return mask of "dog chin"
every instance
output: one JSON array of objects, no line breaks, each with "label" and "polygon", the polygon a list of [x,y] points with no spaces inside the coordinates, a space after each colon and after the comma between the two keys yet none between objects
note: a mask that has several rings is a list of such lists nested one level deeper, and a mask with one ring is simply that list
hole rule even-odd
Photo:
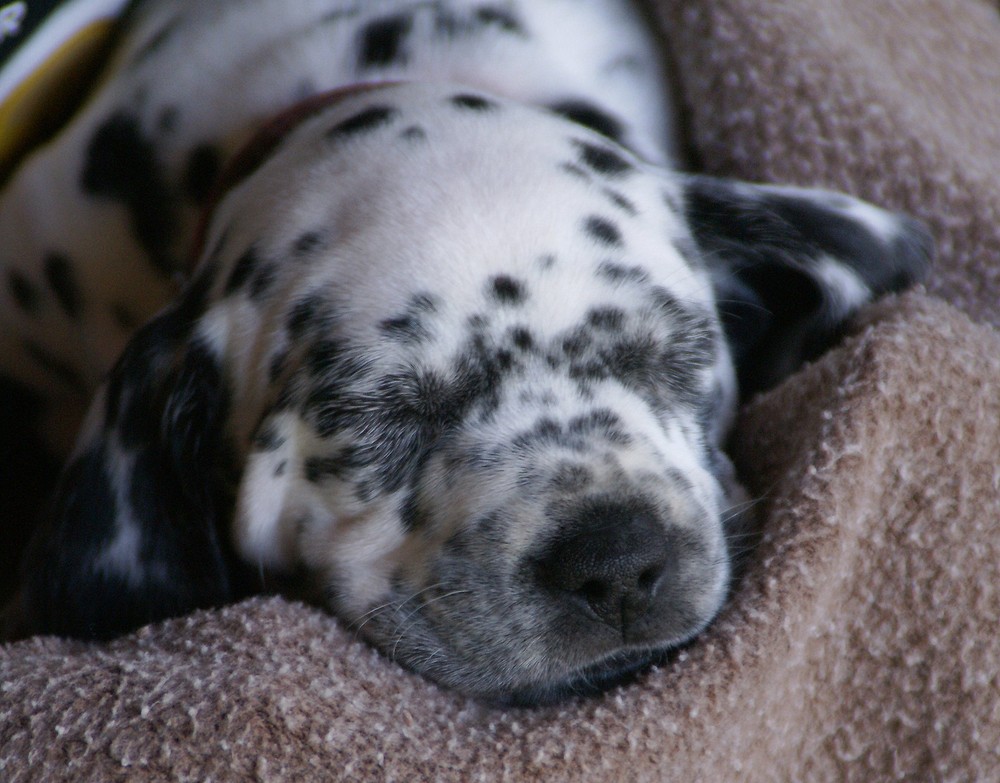
[{"label": "dog chin", "polygon": [[517,687],[505,693],[479,695],[487,701],[501,707],[534,707],[550,705],[572,698],[584,698],[597,696],[616,686],[629,684],[652,666],[663,661],[668,651],[661,649],[620,652],[587,666],[556,682]]}]

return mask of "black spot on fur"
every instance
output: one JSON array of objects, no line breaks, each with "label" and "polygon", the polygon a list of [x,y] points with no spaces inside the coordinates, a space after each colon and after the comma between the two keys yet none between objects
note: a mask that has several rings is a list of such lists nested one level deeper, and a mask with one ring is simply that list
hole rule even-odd
[{"label": "black spot on fur", "polygon": [[416,293],[411,298],[408,305],[409,308],[416,312],[429,313],[436,312],[438,307],[438,300],[433,294],[427,293]]},{"label": "black spot on fur", "polygon": [[382,320],[379,325],[380,331],[391,339],[407,343],[420,342],[428,336],[427,330],[417,316],[408,313],[395,317]]},{"label": "black spot on fur", "polygon": [[327,138],[334,139],[342,139],[373,130],[391,123],[397,115],[396,110],[383,106],[372,106],[345,120],[332,127],[327,133]]},{"label": "black spot on fur", "polygon": [[495,26],[508,33],[524,35],[525,31],[520,21],[512,12],[507,9],[495,6],[484,6],[476,10],[476,17],[477,21],[484,25]]},{"label": "black spot on fur", "polygon": [[619,308],[608,306],[592,308],[587,315],[587,320],[590,325],[597,329],[610,331],[619,330],[624,326],[626,317],[624,312]]},{"label": "black spot on fur", "polygon": [[494,111],[499,109],[499,105],[495,102],[478,95],[468,94],[457,94],[449,100],[456,107],[477,112],[487,112]]},{"label": "black spot on fur", "polygon": [[429,515],[421,507],[416,492],[411,492],[407,497],[400,511],[400,518],[404,531],[409,533],[426,527],[429,520]]},{"label": "black spot on fur", "polygon": [[284,372],[288,364],[289,357],[287,351],[279,351],[271,357],[269,365],[268,376],[269,380],[273,383],[277,381]]},{"label": "black spot on fur", "polygon": [[625,429],[619,416],[608,408],[597,408],[586,414],[572,418],[568,423],[567,429],[573,435],[596,435],[605,441],[621,445],[628,445],[632,439]]},{"label": "black spot on fur", "polygon": [[347,450],[341,454],[330,457],[309,457],[304,464],[304,477],[311,483],[320,483],[331,477],[344,477],[352,467],[356,467],[350,457]]},{"label": "black spot on fur", "polygon": [[541,444],[564,446],[570,445],[566,439],[563,426],[555,419],[546,416],[538,419],[530,429],[515,436],[510,442],[515,449],[523,449]]},{"label": "black spot on fur", "polygon": [[172,273],[177,265],[170,252],[170,243],[174,236],[178,223],[177,205],[166,182],[161,163],[156,158],[154,143],[142,133],[138,119],[122,113],[113,115],[98,127],[87,148],[81,182],[83,190],[92,195],[119,201],[128,209],[132,229],[156,268],[165,273]]},{"label": "black spot on fur", "polygon": [[603,191],[611,203],[628,215],[633,217],[638,214],[638,210],[634,203],[620,193],[609,188]]},{"label": "black spot on fur", "polygon": [[577,328],[569,332],[561,341],[561,347],[564,354],[570,358],[575,358],[582,355],[591,346],[593,339],[590,329]]},{"label": "black spot on fur", "polygon": [[641,267],[637,266],[629,266],[610,261],[605,261],[600,264],[597,271],[597,275],[610,282],[617,283],[631,282],[632,283],[643,283],[648,281],[649,275],[647,271]]},{"label": "black spot on fur", "polygon": [[568,100],[551,105],[550,110],[572,121],[589,128],[614,141],[619,142],[623,141],[623,126],[615,117],[591,103],[583,100]]},{"label": "black spot on fur", "polygon": [[503,372],[510,370],[514,365],[514,356],[508,349],[499,349],[495,355],[495,360],[497,368]]},{"label": "black spot on fur", "polygon": [[198,204],[204,202],[210,194],[221,169],[222,157],[220,150],[212,144],[207,143],[196,146],[192,149],[187,160],[183,177],[183,186],[185,194],[193,201]]},{"label": "black spot on fur", "polygon": [[293,245],[292,251],[295,256],[303,256],[308,255],[327,246],[328,238],[325,232],[317,230],[305,232],[296,239]]},{"label": "black spot on fur", "polygon": [[615,375],[610,366],[606,356],[587,356],[580,360],[572,362],[569,368],[569,376],[576,381],[589,382],[602,381]]},{"label": "black spot on fur", "polygon": [[251,300],[258,301],[268,294],[277,279],[277,265],[272,263],[260,266],[250,283],[249,294]]},{"label": "black spot on fur", "polygon": [[494,30],[507,34],[522,36],[526,33],[519,19],[508,9],[491,5],[484,5],[471,14],[452,11],[444,3],[435,3],[435,27],[437,32],[450,38],[478,35],[490,30]]},{"label": "black spot on fur", "polygon": [[329,326],[333,318],[333,311],[328,301],[320,294],[313,293],[296,302],[289,314],[287,320],[287,328],[293,341],[301,338],[307,333],[320,331]]},{"label": "black spot on fur", "polygon": [[422,128],[418,126],[410,126],[403,131],[400,135],[405,140],[413,142],[425,140],[427,137],[426,131]]},{"label": "black spot on fur", "polygon": [[574,177],[583,181],[589,182],[592,178],[590,173],[576,163],[570,162],[565,162],[560,165],[560,169],[566,173]]},{"label": "black spot on fur", "polygon": [[540,417],[530,429],[512,438],[512,445],[518,449],[542,446],[553,446],[578,451],[582,451],[591,448],[595,440],[616,445],[630,445],[632,438],[624,429],[618,416],[611,409],[599,408],[586,414],[574,417],[565,423],[547,416]]},{"label": "black spot on fur", "polygon": [[37,315],[40,305],[40,293],[38,287],[26,276],[16,270],[9,270],[7,276],[8,288],[14,300],[21,309],[31,315]]},{"label": "black spot on fur", "polygon": [[260,259],[255,247],[251,247],[244,252],[236,262],[225,285],[224,291],[224,295],[228,296],[233,294],[244,286],[258,267]]},{"label": "black spot on fur", "polygon": [[426,323],[426,317],[437,310],[436,300],[431,294],[419,293],[411,297],[404,312],[396,316],[385,319],[379,323],[379,330],[388,337],[406,343],[414,343],[422,341],[430,337],[431,333]]},{"label": "black spot on fur", "polygon": [[511,333],[511,337],[514,344],[517,348],[523,351],[531,351],[535,346],[535,341],[530,331],[525,327],[515,327]]},{"label": "black spot on fur", "polygon": [[408,15],[401,14],[376,20],[366,25],[360,32],[360,41],[357,61],[360,68],[373,67],[383,67],[395,64],[404,64],[408,58],[402,44],[412,28],[412,20]]},{"label": "black spot on fur", "polygon": [[271,424],[259,430],[255,435],[253,439],[253,448],[258,451],[265,452],[273,452],[280,448],[285,442],[285,438],[279,435],[276,429]]},{"label": "black spot on fur", "polygon": [[325,382],[345,379],[349,373],[351,365],[350,355],[340,341],[326,338],[318,340],[309,349],[305,358],[305,365],[310,376]]},{"label": "black spot on fur", "polygon": [[527,296],[525,284],[521,281],[506,275],[498,275],[490,280],[490,289],[492,297],[497,301],[503,304],[510,305],[515,305],[523,303]]},{"label": "black spot on fur", "polygon": [[82,295],[70,260],[61,254],[53,253],[45,257],[44,264],[44,275],[47,283],[63,311],[71,318],[77,318],[80,314],[82,307]]},{"label": "black spot on fur", "polygon": [[169,395],[166,401],[164,414],[170,436],[166,446],[173,454],[176,472],[183,473],[190,472],[190,486],[196,486],[205,479],[196,475],[199,464],[213,463],[227,436],[226,428],[231,407],[231,392],[219,358],[208,344],[198,338],[192,340],[183,353],[179,366],[174,370],[175,376],[168,381]]},{"label": "black spot on fur", "polygon": [[633,166],[619,153],[608,147],[584,141],[575,140],[574,145],[578,148],[581,161],[589,168],[598,173],[612,178],[624,176],[633,170]]},{"label": "black spot on fur", "polygon": [[584,230],[593,238],[604,245],[612,247],[620,247],[623,243],[622,235],[618,227],[609,219],[597,216],[589,216],[584,223]]}]

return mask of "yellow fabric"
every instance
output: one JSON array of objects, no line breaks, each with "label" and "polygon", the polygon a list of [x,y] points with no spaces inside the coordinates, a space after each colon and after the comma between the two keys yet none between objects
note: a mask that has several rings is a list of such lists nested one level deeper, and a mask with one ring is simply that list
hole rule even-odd
[{"label": "yellow fabric", "polygon": [[68,115],[78,102],[101,60],[114,27],[114,20],[98,20],[82,28],[58,48],[0,104],[0,180],[6,177],[20,158],[35,145],[49,136]]}]

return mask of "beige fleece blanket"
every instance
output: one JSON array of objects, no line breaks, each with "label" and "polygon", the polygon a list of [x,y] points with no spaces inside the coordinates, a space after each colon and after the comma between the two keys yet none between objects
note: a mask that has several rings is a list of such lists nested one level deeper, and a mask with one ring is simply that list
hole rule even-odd
[{"label": "beige fleece blanket", "polygon": [[704,637],[638,682],[598,698],[537,710],[496,711],[463,699],[397,669],[316,609],[271,597],[154,626],[104,646],[41,637],[0,647],[0,781],[166,780],[609,781],[1000,781],[1000,332],[1000,194],[1000,12],[982,0],[658,0],[652,13],[663,26],[676,67],[693,158],[709,171],[748,178],[835,186],[919,215],[934,227],[942,256],[927,293],[915,293],[870,307],[840,347],[744,409],[732,447],[742,474],[757,496],[763,536],[728,607]]}]

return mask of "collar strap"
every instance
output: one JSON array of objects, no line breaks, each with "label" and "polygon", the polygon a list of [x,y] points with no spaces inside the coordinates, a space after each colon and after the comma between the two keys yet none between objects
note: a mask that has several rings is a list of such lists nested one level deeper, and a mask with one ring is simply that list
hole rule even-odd
[{"label": "collar strap", "polygon": [[332,105],[348,97],[385,87],[399,85],[402,81],[385,81],[381,82],[362,82],[313,95],[291,106],[263,123],[246,144],[231,157],[214,184],[202,212],[185,265],[185,272],[190,275],[200,260],[212,216],[218,204],[226,194],[255,172],[271,155],[280,142],[300,124]]}]

